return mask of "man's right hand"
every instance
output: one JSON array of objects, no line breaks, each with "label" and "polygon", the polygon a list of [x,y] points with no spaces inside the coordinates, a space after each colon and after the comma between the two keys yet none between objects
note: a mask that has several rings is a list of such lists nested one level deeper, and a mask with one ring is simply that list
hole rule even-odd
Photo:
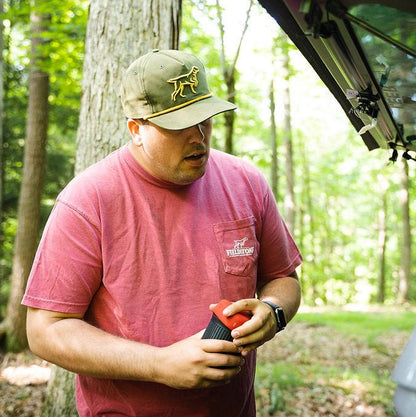
[{"label": "man's right hand", "polygon": [[155,377],[156,381],[177,389],[185,389],[208,388],[226,384],[241,371],[241,368],[244,364],[244,358],[241,356],[240,351],[232,342],[220,340],[206,339],[201,339],[203,331],[199,333],[181,341],[160,349],[157,354],[156,375]]}]

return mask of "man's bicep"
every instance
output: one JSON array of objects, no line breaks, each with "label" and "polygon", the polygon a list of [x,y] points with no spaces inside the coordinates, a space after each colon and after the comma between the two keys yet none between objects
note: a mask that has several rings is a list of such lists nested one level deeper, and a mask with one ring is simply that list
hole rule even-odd
[{"label": "man's bicep", "polygon": [[83,319],[83,313],[69,313],[54,311],[43,309],[28,307],[27,314],[28,324],[33,322],[33,324],[52,324],[57,321],[68,318],[74,318]]}]

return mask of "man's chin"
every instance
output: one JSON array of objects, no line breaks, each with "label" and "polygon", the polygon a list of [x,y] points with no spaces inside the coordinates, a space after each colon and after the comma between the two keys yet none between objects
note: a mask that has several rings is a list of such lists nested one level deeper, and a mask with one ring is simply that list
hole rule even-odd
[{"label": "man's chin", "polygon": [[205,175],[205,166],[203,167],[197,171],[187,174],[189,175],[184,174],[173,181],[175,184],[180,185],[187,185],[191,184],[199,179]]}]

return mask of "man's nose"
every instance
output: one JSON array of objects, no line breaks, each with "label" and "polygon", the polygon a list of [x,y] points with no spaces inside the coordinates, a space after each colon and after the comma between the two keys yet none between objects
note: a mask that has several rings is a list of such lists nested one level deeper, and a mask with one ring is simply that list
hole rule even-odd
[{"label": "man's nose", "polygon": [[197,124],[197,125],[191,127],[190,129],[192,130],[191,135],[191,142],[204,142],[205,140],[205,135],[201,126],[201,124]]}]

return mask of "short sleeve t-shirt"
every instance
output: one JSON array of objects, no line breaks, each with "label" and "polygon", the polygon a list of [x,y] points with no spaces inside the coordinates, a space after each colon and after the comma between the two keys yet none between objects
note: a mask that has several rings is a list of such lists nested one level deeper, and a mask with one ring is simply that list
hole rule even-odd
[{"label": "short sleeve t-shirt", "polygon": [[[132,340],[160,347],[169,345],[192,335],[205,328],[211,316],[208,306],[225,298],[232,301],[255,296],[256,288],[273,279],[286,276],[300,264],[301,257],[278,211],[272,194],[263,176],[251,164],[212,149],[205,175],[190,185],[180,186],[159,180],[142,169],[125,145],[76,177],[60,194],[46,226],[33,265],[23,303],[29,307],[84,315],[84,320],[110,333]],[[250,354],[242,371],[230,384],[220,388],[201,390],[176,390],[159,384],[129,381],[107,380],[77,376],[77,407],[81,416],[101,415],[206,417],[255,416],[254,390],[255,354]]]}]

